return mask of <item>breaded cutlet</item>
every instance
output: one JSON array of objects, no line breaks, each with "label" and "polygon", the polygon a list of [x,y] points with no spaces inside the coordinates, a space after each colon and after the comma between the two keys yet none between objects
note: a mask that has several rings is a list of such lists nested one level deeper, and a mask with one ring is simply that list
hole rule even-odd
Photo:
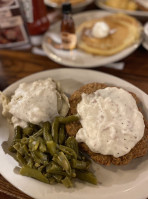
[{"label": "breaded cutlet", "polygon": [[[84,143],[79,143],[81,149],[89,155],[91,159],[100,164],[107,165],[113,164],[116,165],[124,165],[128,164],[131,160],[145,155],[148,151],[148,124],[145,120],[145,128],[144,135],[140,141],[132,148],[130,152],[123,156],[116,158],[114,156],[110,155],[103,155],[99,153],[95,153],[90,150],[88,146]],[[78,90],[73,93],[69,99],[70,107],[69,115],[72,115],[77,114],[77,105],[81,100],[81,94],[84,93],[89,94],[94,92],[99,89],[103,89],[109,86],[106,86],[108,85],[97,83],[91,83],[86,85],[85,85]],[[77,133],[80,128],[82,128],[80,122],[74,122],[69,124],[68,125],[67,123],[66,128],[68,135],[72,136],[76,136]],[[135,94],[130,92],[135,99],[138,107],[139,108],[140,101],[139,100]]]}]

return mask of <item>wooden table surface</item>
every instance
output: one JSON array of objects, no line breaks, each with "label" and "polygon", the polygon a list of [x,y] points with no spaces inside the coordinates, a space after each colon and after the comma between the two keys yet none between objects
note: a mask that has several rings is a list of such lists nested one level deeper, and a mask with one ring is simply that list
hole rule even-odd
[{"label": "wooden table surface", "polygon": [[[62,65],[55,63],[48,58],[44,56],[35,55],[28,51],[19,51],[1,50],[0,53],[0,90],[4,89],[11,84],[16,81],[31,74],[42,71],[47,70],[58,68],[65,68]],[[141,45],[136,51],[126,58],[122,60],[125,64],[124,70],[119,70],[103,67],[98,67],[91,70],[102,71],[109,74],[112,74],[125,80],[133,84],[148,94],[148,52]],[[0,199],[29,199],[30,197],[20,191],[8,182],[0,175]]]}]

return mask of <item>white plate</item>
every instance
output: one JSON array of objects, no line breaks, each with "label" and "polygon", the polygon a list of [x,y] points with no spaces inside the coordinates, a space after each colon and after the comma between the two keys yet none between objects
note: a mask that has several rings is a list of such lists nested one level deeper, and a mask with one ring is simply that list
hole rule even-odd
[{"label": "white plate", "polygon": [[[73,12],[77,12],[82,10],[87,6],[93,2],[95,0],[84,0],[86,1],[82,2],[72,5],[72,10]],[[44,0],[44,3],[48,6],[55,8],[61,8],[61,5],[58,4],[53,2],[54,1],[48,0]]]},{"label": "white plate", "polygon": [[[106,167],[93,163],[93,169],[100,183],[100,184],[96,186],[91,184],[85,183],[76,182],[74,188],[68,189],[61,185],[49,185],[27,177],[19,175],[17,169],[14,168],[18,166],[18,164],[7,152],[7,141],[10,137],[10,132],[7,123],[0,113],[0,161],[0,171],[3,176],[12,184],[19,189],[36,199],[58,199],[60,196],[60,199],[84,199],[82,198],[89,199],[120,199],[132,199],[130,198],[139,199],[145,199],[148,197],[148,193],[147,189],[148,185],[148,155],[142,158],[137,159],[132,161],[129,165],[125,166],[110,166]],[[148,108],[148,96],[142,91],[131,84],[114,76],[99,72],[89,70],[75,69],[55,69],[57,70],[52,70],[40,72],[27,77],[13,84],[7,88],[4,92],[7,96],[8,95],[12,94],[17,87],[21,82],[28,82],[43,78],[51,77],[56,80],[60,81],[64,89],[67,94],[71,94],[74,90],[79,88],[82,85],[87,83],[94,82],[106,83],[124,88],[137,94],[137,95],[141,100],[144,106],[146,113]],[[0,108],[0,112],[1,114],[1,106]]]},{"label": "white plate", "polygon": [[[58,42],[60,42],[60,24],[59,22],[54,25],[51,28],[45,35],[43,39],[42,45],[43,49],[49,58],[54,61],[63,65],[75,67],[79,67],[84,68],[91,67],[89,68],[95,67],[107,65],[107,64],[115,62],[124,58],[131,54],[131,53],[137,49],[141,42],[141,39],[136,43],[129,47],[114,55],[110,56],[96,56],[85,52],[79,49],[76,49],[71,51],[67,51],[56,49],[47,42],[47,38],[50,36],[51,37]],[[109,12],[101,11],[88,11],[90,12],[86,12],[74,15],[74,19],[76,26],[76,27],[85,21],[90,20],[94,18],[98,18],[109,15],[111,14]]]},{"label": "white plate", "polygon": [[97,6],[105,10],[112,12],[123,12],[132,16],[136,17],[140,19],[148,19],[148,12],[146,11],[134,11],[119,9],[113,8],[109,6],[105,5],[105,1],[107,0],[96,0],[95,3]]}]

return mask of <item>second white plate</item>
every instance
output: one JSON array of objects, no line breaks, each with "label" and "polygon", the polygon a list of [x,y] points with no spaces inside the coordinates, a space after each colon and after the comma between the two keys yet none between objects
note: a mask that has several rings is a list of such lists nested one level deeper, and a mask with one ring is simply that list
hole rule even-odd
[{"label": "second white plate", "polygon": [[[42,45],[43,49],[49,58],[54,61],[63,65],[73,67],[90,68],[107,65],[107,64],[115,62],[122,59],[126,57],[136,50],[139,46],[141,44],[141,40],[129,47],[114,55],[110,56],[99,56],[90,54],[83,51],[79,49],[76,49],[71,51],[67,51],[56,49],[47,42],[47,38],[50,37],[57,41],[58,42],[60,42],[60,22],[59,22],[54,25],[51,28],[45,35],[43,39]],[[99,18],[105,16],[110,15],[110,13],[105,11],[88,11],[90,12],[86,12],[74,15],[74,19],[76,27],[85,21],[90,20],[94,18]]]}]

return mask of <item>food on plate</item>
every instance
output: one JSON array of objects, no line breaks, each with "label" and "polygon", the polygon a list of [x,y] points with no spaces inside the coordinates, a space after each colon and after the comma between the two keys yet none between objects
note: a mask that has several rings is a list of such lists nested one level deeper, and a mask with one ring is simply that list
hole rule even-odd
[{"label": "food on plate", "polygon": [[67,137],[65,130],[65,124],[70,122],[79,120],[79,116],[70,116],[66,117],[56,117],[51,126],[51,123],[47,121],[42,123],[42,126],[36,125],[30,123],[28,127],[24,128],[17,126],[15,129],[15,135],[11,146],[9,150],[14,153],[15,153],[17,161],[19,162],[22,167],[20,170],[20,174],[26,176],[31,177],[48,184],[62,183],[64,185],[68,188],[73,187],[73,179],[77,178],[84,181],[94,184],[97,184],[97,180],[93,173],[89,171],[90,162],[79,150],[78,144],[73,136]]},{"label": "food on plate", "polygon": [[9,151],[15,154],[15,158],[20,164],[20,174],[26,176],[31,177],[48,184],[62,183],[64,185],[68,188],[73,187],[73,179],[76,178],[93,184],[97,184],[97,180],[94,174],[89,170],[91,163],[79,150],[78,144],[73,136],[68,137],[65,129],[65,125],[79,120],[79,117],[75,115],[64,117],[67,115],[69,108],[69,103],[68,99],[62,91],[61,91],[59,83],[49,78],[27,83],[21,83],[15,91],[13,95],[8,97],[4,93],[0,93],[3,110],[2,114],[10,119],[10,121],[14,128],[14,136],[11,144],[9,148]]},{"label": "food on plate", "polygon": [[64,116],[66,116],[67,113],[69,108],[69,104],[68,99],[65,94],[61,91],[59,84],[50,78],[46,78],[48,79],[41,79],[33,82],[27,83],[21,83],[15,91],[15,92],[12,96],[8,97],[1,93],[1,96],[3,108],[3,112],[2,112],[4,116],[8,116],[9,114],[10,121],[14,126],[15,127],[17,126],[26,127],[29,122],[35,124],[39,124],[42,122],[49,121],[51,122],[54,118],[55,117],[59,115]]},{"label": "food on plate", "polygon": [[138,7],[136,2],[133,0],[106,0],[105,4],[108,6],[119,9],[122,9],[134,11],[137,10]]},{"label": "food on plate", "polygon": [[77,31],[78,41],[78,48],[92,54],[107,56],[115,54],[121,51],[135,43],[139,41],[141,35],[141,31],[142,29],[139,23],[135,18],[128,16],[124,14],[113,14],[104,17],[92,19],[93,20],[86,21],[78,26]]},{"label": "food on plate", "polygon": [[[69,2],[73,5],[78,4],[86,1],[84,0],[70,0]],[[61,5],[61,4],[67,2],[64,0],[50,0],[51,2]]]},{"label": "food on plate", "polygon": [[75,136],[81,147],[83,151],[87,152],[92,159],[98,163],[106,165],[114,164],[115,165],[124,165],[128,164],[131,160],[145,155],[148,151],[148,124],[146,123],[143,115],[139,108],[140,101],[138,99],[135,94],[129,92],[121,88],[113,87],[109,87],[108,85],[97,83],[92,83],[85,85],[81,88],[73,93],[69,100],[70,104],[70,108],[69,115],[77,114],[80,118],[80,122],[74,122],[66,125],[67,133],[71,136]]}]

